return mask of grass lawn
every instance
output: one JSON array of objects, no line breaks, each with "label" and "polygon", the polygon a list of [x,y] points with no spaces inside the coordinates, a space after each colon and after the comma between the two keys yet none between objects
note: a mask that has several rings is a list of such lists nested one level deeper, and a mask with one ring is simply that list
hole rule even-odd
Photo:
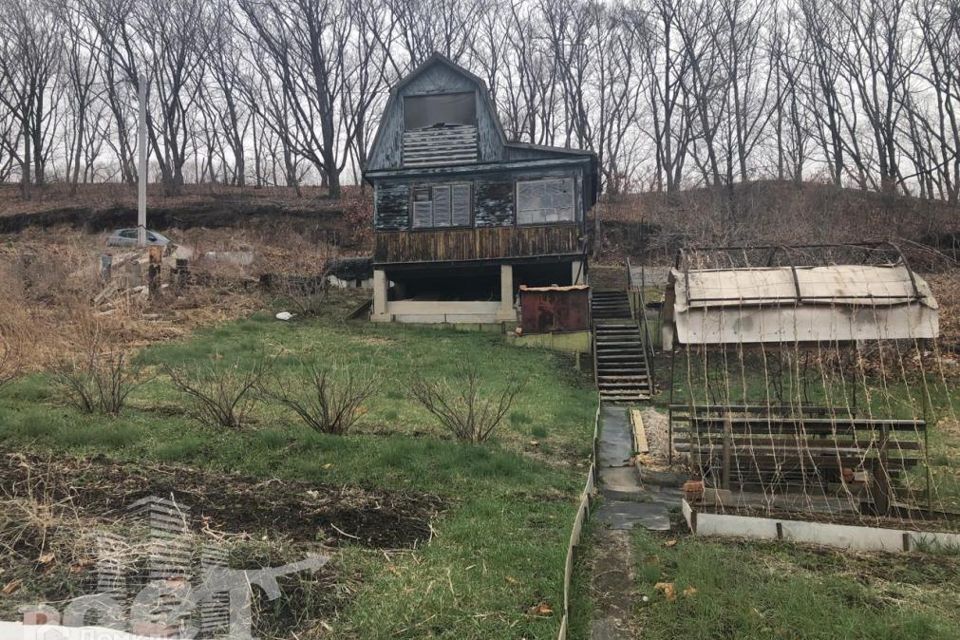
[{"label": "grass lawn", "polygon": [[[884,640],[957,639],[960,628],[960,593],[956,588],[960,557],[913,554],[865,554],[783,544],[751,542],[712,542],[689,537],[671,538],[637,530],[633,537],[639,595],[635,611],[645,640],[684,638],[691,640],[877,639]],[[656,583],[672,583],[676,598],[670,601]],[[671,539],[678,541],[672,547],[665,544]]]},{"label": "grass lawn", "polygon": [[[103,454],[121,461],[177,463],[210,470],[317,483],[424,492],[442,496],[448,507],[433,524],[433,541],[415,551],[389,555],[360,545],[342,547],[343,571],[360,577],[356,590],[330,623],[336,637],[546,638],[555,636],[559,622],[564,553],[589,454],[595,396],[590,380],[573,371],[571,361],[553,353],[507,346],[498,334],[342,322],[335,317],[281,323],[267,314],[200,332],[189,339],[148,347],[137,356],[147,371],[157,376],[132,394],[130,408],[117,418],[82,415],[60,403],[47,379],[33,375],[0,390],[0,444],[4,450],[49,451],[84,455]],[[381,381],[380,392],[366,403],[364,417],[355,434],[337,437],[313,433],[300,424],[292,413],[262,403],[254,411],[252,424],[242,431],[212,431],[186,416],[181,397],[161,370],[163,364],[192,366],[212,362],[222,366],[250,367],[260,357],[270,361],[270,378],[279,385],[299,374],[302,358],[365,372]],[[495,388],[512,376],[526,384],[499,433],[485,445],[465,445],[449,439],[429,415],[411,400],[406,390],[414,371],[429,377],[449,376],[465,359],[479,363],[487,386]],[[528,611],[542,602],[554,610],[553,616],[534,616]]]}]

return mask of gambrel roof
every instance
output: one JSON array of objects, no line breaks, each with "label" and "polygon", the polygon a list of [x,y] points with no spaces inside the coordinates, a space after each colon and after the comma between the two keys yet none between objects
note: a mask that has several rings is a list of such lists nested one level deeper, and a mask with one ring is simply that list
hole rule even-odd
[{"label": "gambrel roof", "polygon": [[[590,162],[589,172],[595,175],[597,170],[596,155],[589,151],[513,142],[508,140],[498,116],[487,86],[483,79],[439,53],[435,52],[392,87],[375,137],[369,154],[365,174],[374,174],[378,172],[414,170],[404,159],[404,146],[414,140],[420,150],[429,143],[428,138],[440,138],[476,141],[476,156],[467,158],[462,155],[452,155],[449,161],[438,154],[434,167],[446,167],[496,163],[536,162],[548,160],[556,162]],[[468,127],[437,127],[410,132],[404,130],[404,98],[461,93],[474,91],[477,97],[475,131]],[[405,139],[405,135],[417,137]]]}]

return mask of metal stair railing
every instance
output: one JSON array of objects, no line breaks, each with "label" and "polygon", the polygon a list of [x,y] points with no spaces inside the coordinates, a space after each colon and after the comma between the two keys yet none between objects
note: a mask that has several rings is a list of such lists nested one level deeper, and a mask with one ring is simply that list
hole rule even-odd
[{"label": "metal stair railing", "polygon": [[646,306],[644,297],[643,286],[645,282],[643,269],[641,265],[641,283],[638,287],[633,279],[631,262],[628,256],[625,262],[627,274],[628,292],[635,300],[634,307],[634,319],[637,323],[641,333],[642,351],[649,384],[649,392],[652,397],[654,390],[654,378],[653,359],[654,355],[648,323],[646,316]]}]

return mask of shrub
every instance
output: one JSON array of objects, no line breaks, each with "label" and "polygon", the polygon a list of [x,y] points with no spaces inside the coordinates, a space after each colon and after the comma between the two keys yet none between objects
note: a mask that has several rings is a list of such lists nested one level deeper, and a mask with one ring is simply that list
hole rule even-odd
[{"label": "shrub", "polygon": [[452,381],[444,378],[438,381],[427,381],[419,377],[412,382],[411,391],[413,398],[438,419],[443,427],[461,441],[479,443],[484,441],[490,436],[503,420],[523,386],[519,380],[508,380],[499,392],[486,394],[481,388],[482,379],[479,368],[474,364],[460,365],[458,373]]},{"label": "shrub", "polygon": [[125,406],[130,393],[147,380],[141,378],[141,369],[139,365],[133,366],[129,364],[125,353],[101,351],[94,342],[83,357],[58,366],[52,373],[52,379],[67,403],[83,413],[101,413],[111,415],[119,415]]},{"label": "shrub", "polygon": [[311,364],[303,366],[303,375],[295,377],[295,382],[273,386],[261,385],[261,394],[294,411],[306,425],[317,432],[339,435],[347,434],[362,415],[361,405],[376,392],[378,385],[376,378],[368,371],[356,371],[347,367],[340,368],[346,375],[338,379],[333,376],[331,370]]},{"label": "shrub", "polygon": [[164,371],[170,378],[175,387],[186,397],[190,404],[189,415],[205,426],[238,429],[247,421],[250,412],[256,404],[257,398],[255,391],[266,372],[265,361],[261,358],[256,361],[252,367],[242,368],[238,362],[231,366],[202,365],[192,368],[187,366],[177,367],[165,366]]}]

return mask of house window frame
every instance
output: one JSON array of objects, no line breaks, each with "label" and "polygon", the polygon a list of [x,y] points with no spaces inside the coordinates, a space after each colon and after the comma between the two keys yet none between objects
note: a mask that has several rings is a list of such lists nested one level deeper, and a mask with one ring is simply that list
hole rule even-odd
[{"label": "house window frame", "polygon": [[410,131],[419,131],[431,129],[429,124],[427,127],[407,128],[407,103],[408,99],[424,98],[430,98],[434,97],[439,98],[470,94],[473,96],[473,121],[469,123],[448,123],[457,126],[479,126],[480,113],[480,109],[477,103],[477,92],[474,90],[466,90],[462,91],[446,91],[444,92],[404,95],[401,101],[402,106],[401,113],[401,131],[405,132]]},{"label": "house window frame", "polygon": [[[474,182],[467,180],[460,181],[414,182],[410,184],[409,205],[409,221],[408,230],[412,232],[433,231],[453,229],[466,229],[475,227]],[[431,197],[431,221],[433,217],[434,188],[439,187],[448,187],[450,195],[451,223],[453,216],[453,190],[454,186],[465,186],[469,189],[468,204],[468,220],[466,224],[439,226],[432,224],[428,226],[416,226],[415,221],[415,212],[416,192],[418,188],[429,188]]]},{"label": "house window frame", "polygon": [[[579,221],[579,213],[577,205],[578,190],[576,177],[572,175],[567,175],[563,176],[557,176],[534,178],[519,178],[514,181],[514,226],[521,227],[526,227],[567,224],[577,224]],[[520,222],[520,216],[521,212],[520,207],[519,192],[520,184],[524,183],[554,181],[564,181],[568,180],[572,183],[571,194],[571,200],[572,218],[568,220],[564,220],[552,222]]]}]

